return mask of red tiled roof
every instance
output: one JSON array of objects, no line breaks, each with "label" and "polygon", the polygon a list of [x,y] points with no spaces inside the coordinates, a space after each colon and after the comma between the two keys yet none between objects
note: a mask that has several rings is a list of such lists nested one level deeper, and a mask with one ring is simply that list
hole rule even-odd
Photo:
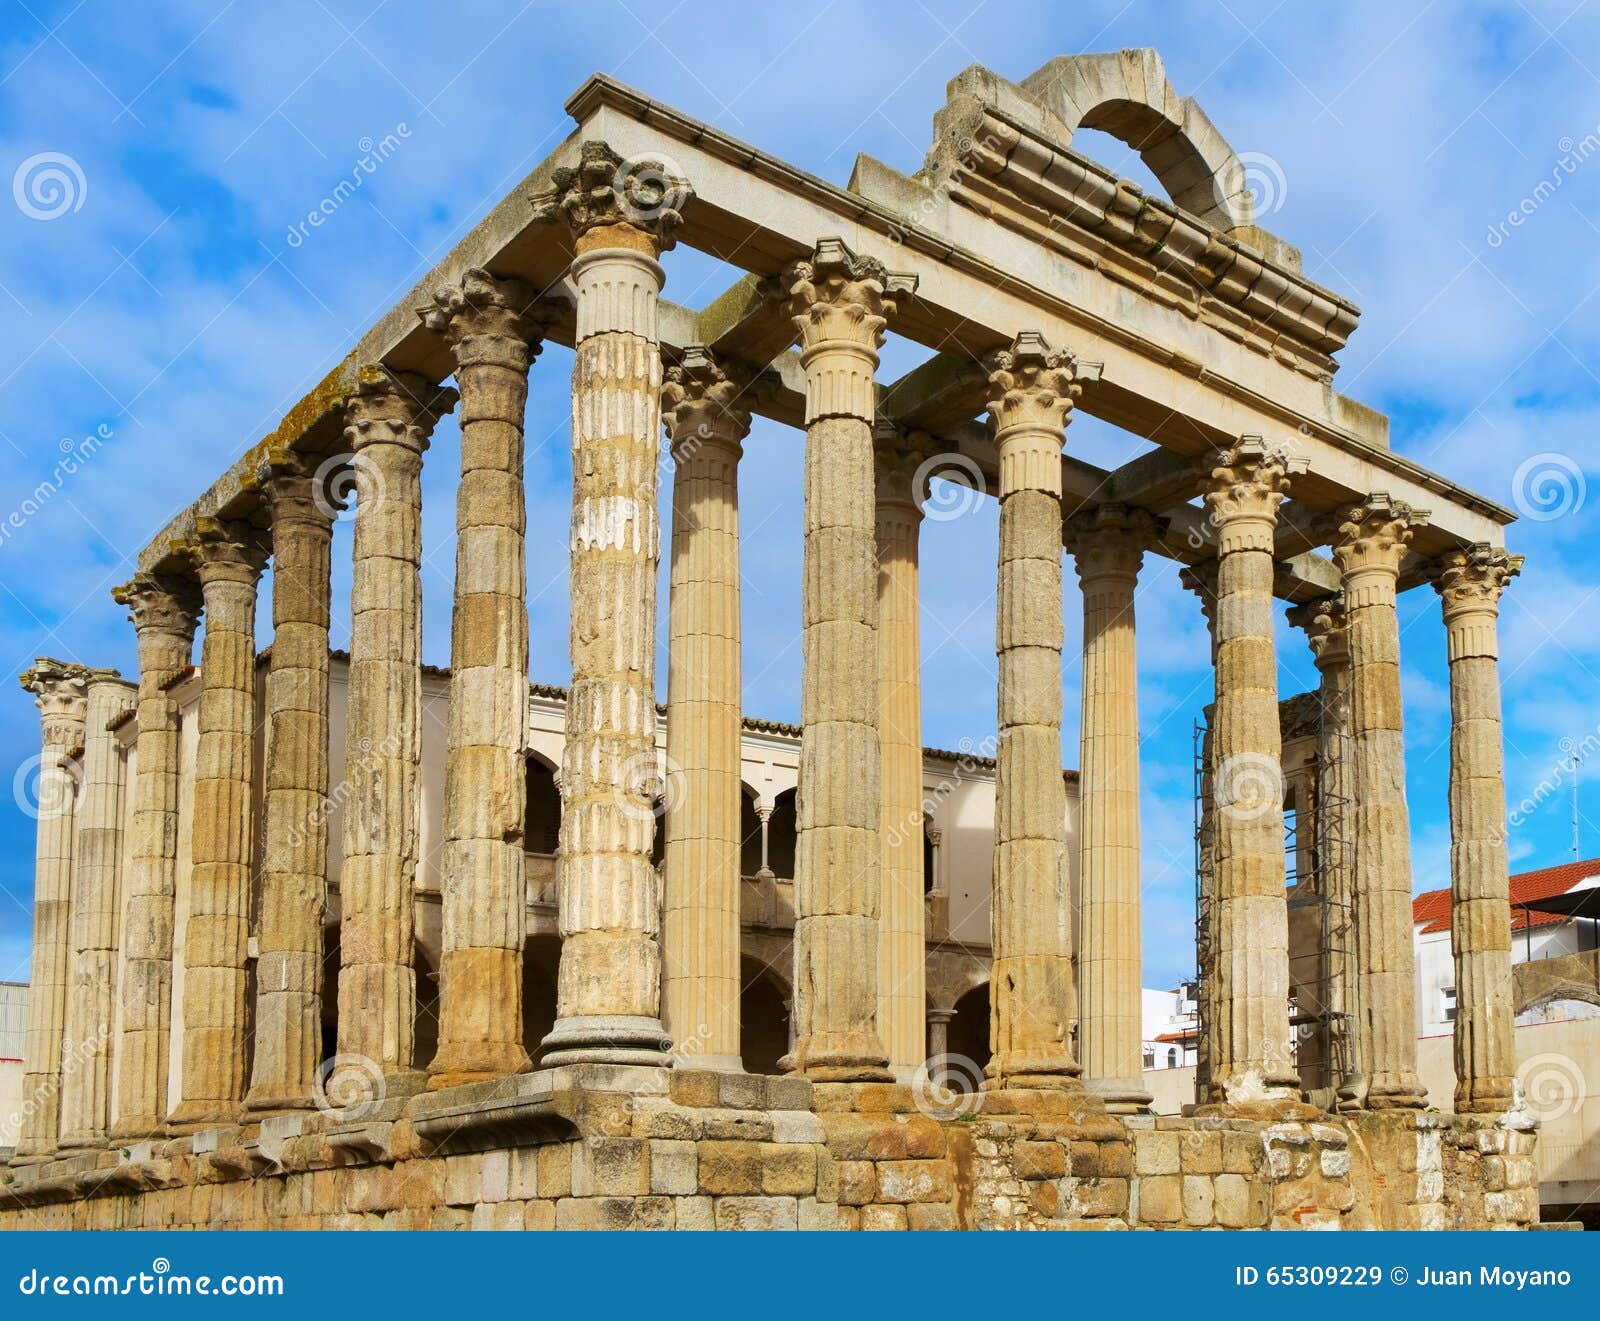
[{"label": "red tiled roof", "polygon": [[1194,1040],[1196,1036],[1196,1028],[1190,1028],[1186,1030],[1158,1034],[1152,1040],[1158,1043],[1176,1043]]},{"label": "red tiled roof", "polygon": [[[1555,925],[1571,919],[1561,914],[1530,912],[1517,906],[1521,903],[1564,894],[1583,881],[1600,875],[1600,858],[1563,864],[1510,877],[1511,923],[1512,930]],[[1413,921],[1420,926],[1422,934],[1449,931],[1451,910],[1451,890],[1446,888],[1423,892],[1413,898]]]}]

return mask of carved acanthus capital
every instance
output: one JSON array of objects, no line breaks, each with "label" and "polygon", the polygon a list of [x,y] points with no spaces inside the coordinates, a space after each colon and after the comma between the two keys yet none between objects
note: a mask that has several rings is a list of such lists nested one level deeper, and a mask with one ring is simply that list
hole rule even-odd
[{"label": "carved acanthus capital", "polygon": [[1306,470],[1307,460],[1293,458],[1281,449],[1269,448],[1260,437],[1246,436],[1222,451],[1203,480],[1201,493],[1208,520],[1219,530],[1219,553],[1242,549],[1272,551],[1278,508],[1287,492],[1293,477]]},{"label": "carved acanthus capital", "polygon": [[253,587],[265,567],[269,554],[267,539],[254,526],[238,521],[203,516],[195,519],[195,535],[191,545],[202,587],[214,582],[230,581],[247,584]]},{"label": "carved acanthus capital", "polygon": [[21,687],[33,695],[41,717],[43,742],[63,752],[76,747],[83,739],[87,702],[87,689],[91,674],[88,668],[79,664],[41,657],[18,677]]},{"label": "carved acanthus capital", "polygon": [[855,254],[839,237],[820,240],[811,257],[791,262],[775,280],[766,284],[768,295],[779,299],[785,313],[793,319],[804,362],[807,356],[827,348],[853,348],[875,354],[884,337],[887,321],[902,300],[914,292],[917,281],[915,275],[890,273],[878,259]]},{"label": "carved acanthus capital", "polygon": [[753,371],[735,360],[719,360],[703,344],[687,346],[676,364],[667,369],[662,390],[662,421],[674,459],[683,464],[708,445],[732,450],[736,458],[742,442],[751,427]]},{"label": "carved acanthus capital", "polygon": [[542,223],[565,222],[579,239],[579,251],[610,246],[647,250],[654,256],[671,249],[683,220],[682,211],[693,196],[693,189],[671,161],[663,157],[646,155],[623,159],[604,142],[590,140],[581,143],[579,164],[556,169],[552,175],[552,188],[533,197],[534,219]]},{"label": "carved acanthus capital", "polygon": [[1487,543],[1478,543],[1443,554],[1430,568],[1433,583],[1441,598],[1442,614],[1447,630],[1447,655],[1451,661],[1469,656],[1496,657],[1498,653],[1496,622],[1500,598],[1506,585],[1520,573],[1525,558]]},{"label": "carved acanthus capital", "polygon": [[445,339],[455,355],[458,368],[490,364],[525,373],[540,352],[545,334],[560,310],[540,300],[534,287],[522,279],[497,277],[480,268],[467,269],[460,281],[439,291],[433,305],[417,311],[423,326]]},{"label": "carved acanthus capital", "polygon": [[894,510],[913,520],[919,520],[928,494],[928,478],[943,471],[935,456],[937,446],[927,432],[879,417],[873,427],[875,483],[875,496],[880,516],[887,510]]},{"label": "carved acanthus capital", "polygon": [[1332,548],[1335,560],[1344,577],[1347,607],[1355,608],[1367,604],[1367,594],[1372,591],[1392,595],[1402,560],[1416,528],[1427,524],[1428,513],[1391,499],[1386,493],[1376,493],[1345,510]]},{"label": "carved acanthus capital", "polygon": [[341,466],[340,459],[324,460],[286,446],[277,446],[269,451],[259,466],[257,478],[270,514],[272,540],[276,543],[278,530],[292,524],[324,532],[329,530],[340,505],[323,491],[329,471]]},{"label": "carved acanthus capital", "polygon": [[382,443],[402,445],[419,453],[424,451],[439,420],[454,409],[459,399],[457,391],[417,373],[394,370],[374,363],[360,369],[356,388],[344,399],[345,437],[352,451],[358,454],[366,445]]},{"label": "carved acanthus capital", "polygon": [[1342,598],[1336,594],[1312,600],[1292,607],[1287,612],[1288,621],[1305,633],[1319,671],[1327,672],[1347,665],[1349,661],[1347,612]]},{"label": "carved acanthus capital", "polygon": [[1215,641],[1216,610],[1220,563],[1217,558],[1209,558],[1181,568],[1179,575],[1180,584],[1199,598],[1203,615]]},{"label": "carved acanthus capital", "polygon": [[128,582],[112,589],[111,594],[114,600],[128,609],[130,619],[138,633],[155,632],[168,634],[192,643],[201,610],[201,597],[198,584],[194,579],[176,574],[155,572],[138,574]]},{"label": "carved acanthus capital", "polygon": [[987,408],[998,436],[1013,429],[1026,428],[1062,433],[1085,380],[1098,378],[1100,364],[1079,364],[1069,351],[1051,348],[1041,334],[1024,330],[1008,347],[992,351],[984,360],[989,389]]},{"label": "carved acanthus capital", "polygon": [[1137,578],[1144,552],[1157,542],[1167,523],[1143,508],[1110,503],[1070,516],[1064,523],[1064,543],[1074,558],[1080,582],[1085,584],[1107,577]]}]

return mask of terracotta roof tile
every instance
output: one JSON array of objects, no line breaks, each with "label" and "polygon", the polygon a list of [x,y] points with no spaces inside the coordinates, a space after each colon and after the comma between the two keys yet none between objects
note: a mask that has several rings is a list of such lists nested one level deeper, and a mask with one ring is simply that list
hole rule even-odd
[{"label": "terracotta roof tile", "polygon": [[[1564,894],[1583,881],[1600,876],[1600,859],[1589,859],[1510,876],[1510,893],[1512,909],[1511,928],[1515,930],[1560,924],[1570,919],[1561,914],[1530,912],[1517,906],[1521,903]],[[1423,892],[1413,898],[1413,920],[1424,934],[1448,931],[1450,926],[1451,891],[1446,888]]]}]

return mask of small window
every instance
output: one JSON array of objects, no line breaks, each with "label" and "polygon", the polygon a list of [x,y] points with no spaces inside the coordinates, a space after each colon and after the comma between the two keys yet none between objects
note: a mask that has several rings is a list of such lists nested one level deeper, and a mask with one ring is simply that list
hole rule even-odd
[{"label": "small window", "polygon": [[1153,1047],[1146,1046],[1143,1050],[1143,1068],[1152,1070],[1155,1066],[1155,1051]]},{"label": "small window", "polygon": [[1178,1068],[1180,1065],[1180,1051],[1175,1047],[1168,1048],[1168,1068]]},{"label": "small window", "polygon": [[1454,1022],[1457,1014],[1457,1001],[1456,990],[1453,986],[1441,990],[1442,1019],[1446,1022]]}]

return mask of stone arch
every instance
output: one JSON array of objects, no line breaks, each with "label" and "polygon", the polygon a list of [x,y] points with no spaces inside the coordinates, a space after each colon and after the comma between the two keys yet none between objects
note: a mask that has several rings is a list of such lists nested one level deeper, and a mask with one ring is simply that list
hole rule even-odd
[{"label": "stone arch", "polygon": [[740,813],[740,873],[742,877],[755,877],[761,868],[761,825],[756,809],[759,798],[758,790],[741,780]]},{"label": "stone arch", "polygon": [[1548,984],[1532,990],[1523,991],[1514,1001],[1514,1015],[1518,1017],[1527,1012],[1560,1001],[1567,1000],[1576,1001],[1600,1007],[1600,988],[1588,984],[1563,982],[1554,985]]},{"label": "stone arch", "polygon": [[536,751],[529,751],[525,757],[527,770],[526,781],[525,845],[528,852],[552,855],[557,852],[562,812],[562,803],[557,781],[559,769],[554,762]]},{"label": "stone arch", "polygon": [[1135,150],[1175,204],[1222,231],[1255,225],[1254,200],[1248,188],[1243,163],[1193,98],[1180,98],[1166,77],[1160,55],[1150,48],[1056,57],[1020,84],[1057,118],[1069,137],[1080,127],[1105,131]]},{"label": "stone arch", "polygon": [[741,961],[740,1030],[741,1061],[746,1072],[757,1074],[778,1074],[778,1061],[788,1052],[792,998],[789,984],[780,973],[759,959],[743,956]]}]

